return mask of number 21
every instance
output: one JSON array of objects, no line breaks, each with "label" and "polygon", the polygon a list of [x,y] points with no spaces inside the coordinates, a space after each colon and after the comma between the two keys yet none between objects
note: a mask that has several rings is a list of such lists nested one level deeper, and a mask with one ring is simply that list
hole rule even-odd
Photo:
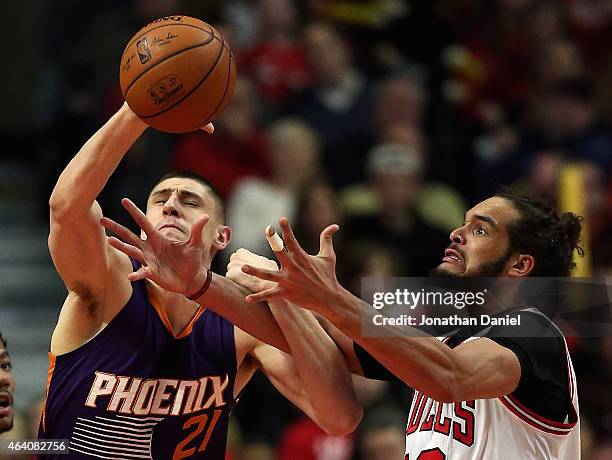
[{"label": "number 21", "polygon": [[[196,446],[186,449],[184,448],[199,435],[203,432],[209,419],[209,414],[201,414],[190,418],[183,424],[183,429],[187,429],[195,425],[196,425],[196,429],[187,435],[185,439],[179,443],[175,449],[172,460],[181,460],[189,457],[195,454],[196,450]],[[202,452],[205,450],[222,411],[221,409],[216,409],[212,415],[212,419],[208,425],[208,428],[202,441],[197,451]]]}]

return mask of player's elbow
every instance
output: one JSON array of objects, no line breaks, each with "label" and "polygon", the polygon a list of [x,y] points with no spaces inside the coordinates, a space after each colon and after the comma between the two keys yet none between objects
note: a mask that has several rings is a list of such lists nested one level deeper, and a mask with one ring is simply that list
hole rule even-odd
[{"label": "player's elbow", "polygon": [[330,413],[329,416],[325,422],[321,427],[326,433],[332,436],[343,436],[354,432],[361,420],[363,415],[363,410],[361,406],[357,404],[338,413]]},{"label": "player's elbow", "polygon": [[59,222],[65,221],[69,219],[71,214],[71,209],[72,207],[69,199],[61,193],[54,190],[49,199],[50,216],[52,221]]},{"label": "player's elbow", "polygon": [[453,392],[449,389],[441,386],[436,386],[432,385],[426,389],[427,395],[432,399],[438,402],[445,403],[450,403],[455,402],[455,396]]},{"label": "player's elbow", "polygon": [[438,378],[434,384],[427,388],[427,394],[434,400],[443,403],[451,403],[461,401],[458,389],[458,385],[460,384],[454,376],[449,373],[443,377]]}]

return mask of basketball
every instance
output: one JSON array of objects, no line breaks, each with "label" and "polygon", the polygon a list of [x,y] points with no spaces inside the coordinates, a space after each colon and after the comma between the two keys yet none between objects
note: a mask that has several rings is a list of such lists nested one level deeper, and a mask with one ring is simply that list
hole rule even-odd
[{"label": "basketball", "polygon": [[178,15],[160,18],[146,25],[130,39],[122,55],[120,67],[120,84],[122,93],[130,108],[144,121],[152,127],[165,132],[178,133],[193,131],[207,124],[220,114],[232,96],[236,77],[235,59],[227,43],[217,30],[205,22],[191,17]]}]

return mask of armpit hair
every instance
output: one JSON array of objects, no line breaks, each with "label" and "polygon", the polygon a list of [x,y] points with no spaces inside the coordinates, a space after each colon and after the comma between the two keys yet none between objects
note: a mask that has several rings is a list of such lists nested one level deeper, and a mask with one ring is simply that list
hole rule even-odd
[{"label": "armpit hair", "polygon": [[93,318],[97,310],[99,302],[90,287],[82,283],[76,282],[72,289],[72,290],[79,298],[85,309],[86,307],[89,313]]}]

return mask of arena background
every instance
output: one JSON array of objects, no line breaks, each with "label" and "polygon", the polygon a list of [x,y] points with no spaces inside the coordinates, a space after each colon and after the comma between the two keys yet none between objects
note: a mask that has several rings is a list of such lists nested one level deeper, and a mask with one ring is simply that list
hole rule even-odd
[{"label": "arena background", "polygon": [[[17,419],[15,429],[3,437],[33,438],[46,378],[48,344],[65,292],[47,254],[48,196],[60,172],[81,145],[122,103],[118,82],[119,57],[128,38],[150,19],[179,12],[214,23],[230,42],[237,57],[239,78],[233,100],[216,124],[216,134],[167,135],[149,129],[126,157],[99,199],[107,215],[130,225],[118,201],[126,195],[142,205],[150,185],[168,169],[192,169],[209,177],[227,198],[235,248],[243,246],[261,253],[268,250],[259,230],[286,214],[295,225],[298,238],[310,252],[316,250],[319,231],[330,222],[340,222],[338,269],[344,285],[358,292],[361,276],[423,275],[438,261],[452,229],[469,206],[494,192],[501,183],[587,216],[586,258],[580,262],[580,276],[612,274],[612,128],[612,0],[441,0],[429,1],[369,0],[337,1],[71,0],[3,2],[0,185],[0,330],[8,340],[15,366]],[[341,438],[326,437],[258,375],[250,384],[233,417],[229,454],[232,459],[403,459],[404,427],[411,393],[399,386],[356,378],[356,387],[366,409],[363,423],[355,434]],[[612,337],[568,339],[578,378],[584,459],[612,459]],[[215,270],[224,274],[224,257],[217,257]]]}]

